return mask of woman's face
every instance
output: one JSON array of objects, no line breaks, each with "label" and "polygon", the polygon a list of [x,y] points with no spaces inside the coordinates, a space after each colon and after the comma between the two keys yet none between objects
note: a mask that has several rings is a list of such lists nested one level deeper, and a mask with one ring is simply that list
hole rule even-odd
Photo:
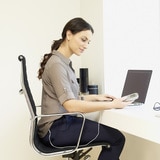
[{"label": "woman's face", "polygon": [[69,31],[68,30],[67,36],[68,42],[68,46],[71,52],[72,53],[73,53],[79,56],[79,54],[80,56],[82,52],[83,53],[86,48],[87,50],[87,47],[89,43],[91,40],[93,34],[92,33],[90,30],[84,30],[86,31],[82,31],[75,34],[73,34]]}]

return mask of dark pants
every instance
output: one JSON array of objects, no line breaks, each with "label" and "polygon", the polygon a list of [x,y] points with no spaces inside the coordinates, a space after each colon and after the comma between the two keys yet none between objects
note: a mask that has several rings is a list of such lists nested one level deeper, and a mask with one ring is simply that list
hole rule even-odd
[{"label": "dark pants", "polygon": [[[107,149],[106,147],[102,147],[98,160],[119,160],[119,157],[123,148],[125,142],[125,138],[121,132],[113,128],[100,124],[99,127],[99,133],[98,130],[98,123],[90,120],[86,119],[82,136],[80,143],[80,145],[86,145],[92,141],[95,142],[106,142],[110,144],[111,145],[111,149]],[[82,123],[82,118],[78,117],[70,116],[63,116],[63,117],[55,121],[47,134],[42,140],[46,145],[51,145],[51,144],[57,147],[68,146],[72,146],[76,145],[78,139],[79,133]]]}]

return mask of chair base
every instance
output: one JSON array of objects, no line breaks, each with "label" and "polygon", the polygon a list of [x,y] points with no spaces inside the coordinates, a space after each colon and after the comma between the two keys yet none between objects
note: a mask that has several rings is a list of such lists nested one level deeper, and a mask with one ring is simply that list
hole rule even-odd
[{"label": "chair base", "polygon": [[68,158],[69,160],[69,158],[73,160],[79,160],[83,158],[83,160],[89,160],[91,156],[87,154],[93,149],[91,148],[87,149],[86,151],[82,150],[76,151],[73,153],[61,156],[64,158]]}]

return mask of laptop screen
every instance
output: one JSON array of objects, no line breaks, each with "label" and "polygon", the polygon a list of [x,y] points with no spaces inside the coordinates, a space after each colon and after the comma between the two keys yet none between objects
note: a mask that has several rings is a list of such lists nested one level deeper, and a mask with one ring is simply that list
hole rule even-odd
[{"label": "laptop screen", "polygon": [[137,102],[144,103],[146,98],[147,93],[150,81],[152,73],[152,70],[128,70],[126,78],[124,85],[123,91],[122,92],[122,96],[125,96],[129,94],[137,92],[139,94],[139,98],[134,102]]}]

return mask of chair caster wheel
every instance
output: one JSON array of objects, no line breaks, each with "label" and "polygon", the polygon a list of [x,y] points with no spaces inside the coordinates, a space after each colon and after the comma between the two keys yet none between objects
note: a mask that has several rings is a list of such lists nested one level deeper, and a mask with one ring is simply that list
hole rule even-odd
[{"label": "chair caster wheel", "polygon": [[92,157],[90,155],[86,155],[84,158],[84,160],[88,160]]}]

